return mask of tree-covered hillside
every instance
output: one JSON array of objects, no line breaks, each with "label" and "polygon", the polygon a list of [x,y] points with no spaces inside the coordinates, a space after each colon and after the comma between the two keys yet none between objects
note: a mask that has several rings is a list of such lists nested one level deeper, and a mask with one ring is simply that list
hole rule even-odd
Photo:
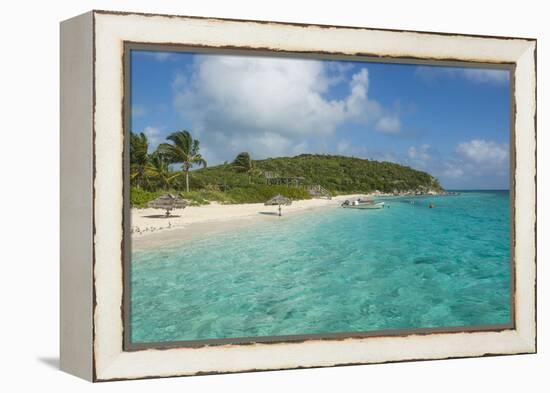
[{"label": "tree-covered hillside", "polygon": [[200,142],[184,129],[168,135],[166,143],[161,143],[153,152],[149,153],[149,141],[144,133],[130,135],[130,161],[131,205],[135,207],[145,207],[149,201],[167,193],[177,194],[195,204],[204,204],[214,200],[223,203],[250,203],[263,202],[279,194],[292,199],[308,199],[312,197],[329,197],[333,195],[351,193],[366,193],[376,191],[387,193],[398,192],[438,192],[443,191],[437,180],[427,173],[418,171],[395,163],[375,161],[343,156],[305,154],[294,157],[282,157],[259,160],[253,160],[248,152],[240,152],[232,162],[227,162],[221,165],[208,167],[207,160],[200,154]]},{"label": "tree-covered hillside", "polygon": [[419,171],[397,164],[343,156],[303,154],[295,157],[280,157],[254,161],[255,171],[253,176],[241,170],[230,164],[221,165],[195,170],[190,177],[190,183],[193,188],[204,188],[210,185],[216,185],[221,188],[241,187],[250,184],[266,184],[265,174],[269,173],[284,177],[303,177],[302,183],[306,185],[320,185],[335,194],[371,192],[377,190],[382,192],[427,191],[443,191],[437,179],[427,173]]}]

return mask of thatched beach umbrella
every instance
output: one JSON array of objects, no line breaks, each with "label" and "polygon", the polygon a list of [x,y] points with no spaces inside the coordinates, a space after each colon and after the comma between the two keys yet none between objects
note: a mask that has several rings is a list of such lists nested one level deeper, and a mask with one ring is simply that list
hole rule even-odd
[{"label": "thatched beach umbrella", "polygon": [[281,209],[281,205],[291,205],[292,201],[292,200],[279,194],[277,195],[266,202],[265,203],[266,206],[278,205],[279,215],[280,217],[282,214]]},{"label": "thatched beach umbrella", "polygon": [[170,217],[170,211],[174,209],[184,209],[188,205],[187,201],[171,194],[165,194],[147,203],[147,207],[152,208],[158,209],[162,209],[166,210],[166,217]]}]

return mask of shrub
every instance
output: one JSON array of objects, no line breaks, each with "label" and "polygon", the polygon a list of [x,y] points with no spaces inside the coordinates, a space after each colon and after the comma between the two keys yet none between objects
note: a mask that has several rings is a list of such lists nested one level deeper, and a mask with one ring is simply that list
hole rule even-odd
[{"label": "shrub", "polygon": [[[136,187],[132,187],[130,191],[130,201],[132,207],[141,208],[145,208],[147,203],[148,202],[168,192],[169,191],[149,191]],[[171,192],[174,193],[174,191]]]},{"label": "shrub", "polygon": [[259,203],[264,202],[278,194],[280,194],[286,197],[294,200],[311,199],[310,195],[305,189],[294,187],[289,187],[281,185],[251,185],[247,187],[235,188],[227,191],[226,193],[229,197],[231,203]]}]

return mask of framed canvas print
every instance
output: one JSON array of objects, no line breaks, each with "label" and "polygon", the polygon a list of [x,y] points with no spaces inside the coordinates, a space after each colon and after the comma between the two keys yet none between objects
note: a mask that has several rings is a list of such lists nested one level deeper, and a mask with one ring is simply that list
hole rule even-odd
[{"label": "framed canvas print", "polygon": [[528,39],[127,13],[93,11],[61,23],[61,369],[92,381],[98,381],[514,354],[536,353],[536,40]]}]

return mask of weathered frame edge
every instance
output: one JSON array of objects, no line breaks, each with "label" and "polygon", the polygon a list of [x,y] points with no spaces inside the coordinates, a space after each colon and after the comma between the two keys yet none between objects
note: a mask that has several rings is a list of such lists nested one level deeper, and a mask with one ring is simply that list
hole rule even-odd
[{"label": "weathered frame edge", "polygon": [[[535,142],[536,140],[536,95],[535,98],[535,119],[534,117],[535,125]],[[535,41],[535,79],[536,81],[536,40],[532,40]],[[536,187],[536,161],[535,163],[535,189]],[[225,373],[236,372],[232,371],[223,372],[225,371],[215,372],[218,373]],[[117,380],[117,378],[110,378],[112,379],[100,379],[102,380]],[[536,346],[534,351],[524,352],[525,353],[531,353],[536,352]],[[536,215],[535,217],[535,237],[536,235]],[[483,356],[499,356],[494,354],[489,355],[480,355]],[[411,360],[398,360],[398,362],[407,361]],[[195,375],[202,374],[212,374],[210,373],[199,373]],[[249,371],[262,371],[260,370],[246,370]],[[535,264],[536,262],[536,249],[535,251]],[[535,324],[536,322],[536,309],[535,311]],[[136,379],[134,378],[121,378],[124,379]],[[94,375],[94,380],[100,381],[97,379]],[[536,341],[536,331],[535,333],[535,343]],[[418,359],[421,360],[430,360],[428,359]],[[535,201],[535,210],[536,208],[536,200]],[[436,33],[430,33],[428,34],[438,34]],[[536,275],[535,277],[535,285],[536,283]],[[152,378],[150,377],[142,377],[145,378]],[[535,151],[536,149],[536,142],[535,144]],[[498,38],[504,38],[502,37],[495,37]],[[369,364],[367,363],[360,363],[363,364]],[[243,371],[236,371],[239,372],[245,372]],[[108,12],[111,14],[114,12]],[[306,367],[309,368],[314,368],[312,367]],[[487,37],[486,35],[482,37]],[[393,360],[389,362],[394,362]],[[161,375],[157,377],[162,377]],[[536,83],[535,88],[536,90]],[[536,296],[535,299],[536,302]],[[458,356],[461,357],[463,356]],[[454,357],[449,357],[452,358]],[[178,375],[173,375],[176,376]],[[535,197],[536,198],[536,194]]]},{"label": "weathered frame edge", "polygon": [[93,179],[94,175],[93,162],[93,64],[93,24],[94,12],[89,12],[60,23],[60,262],[60,313],[59,317],[60,329],[59,345],[61,370],[90,381],[94,380],[95,373],[93,363],[93,217]]}]

